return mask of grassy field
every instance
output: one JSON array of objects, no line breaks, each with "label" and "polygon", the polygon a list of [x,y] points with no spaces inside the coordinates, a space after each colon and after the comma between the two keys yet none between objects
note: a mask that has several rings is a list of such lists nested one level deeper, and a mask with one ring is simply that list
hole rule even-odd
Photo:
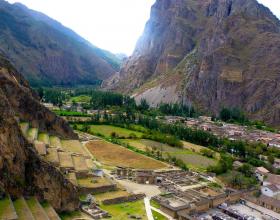
[{"label": "grassy field", "polygon": [[127,220],[131,219],[130,216],[131,215],[138,216],[142,218],[142,220],[147,220],[146,212],[143,200],[142,200],[134,202],[111,205],[101,205],[100,207],[104,210],[108,211],[112,216],[111,220]]},{"label": "grassy field", "polygon": [[107,199],[111,199],[125,196],[129,196],[130,195],[127,191],[123,190],[118,190],[116,191],[112,191],[100,194],[97,194],[93,197],[97,200],[95,201],[101,202]]},{"label": "grassy field", "polygon": [[38,141],[40,141],[46,144],[50,144],[50,142],[49,135],[46,133],[40,133],[38,136]]},{"label": "grassy field", "polygon": [[167,220],[167,218],[161,214],[153,210],[152,211],[152,215],[153,213],[154,220]]},{"label": "grassy field", "polygon": [[141,132],[134,131],[127,129],[118,127],[107,125],[92,125],[90,128],[90,132],[96,134],[100,134],[106,137],[110,137],[113,132],[114,132],[120,137],[128,138],[131,134],[137,135],[135,136],[139,138],[144,134]]},{"label": "grassy field", "polygon": [[76,96],[71,98],[70,101],[78,103],[89,103],[91,101],[91,97],[86,95],[79,95],[81,96]]},{"label": "grassy field", "polygon": [[127,149],[121,146],[107,142],[102,140],[97,140],[99,141],[93,141],[88,143],[86,146],[95,158],[100,162],[106,165],[112,166],[116,166],[129,167],[137,169],[158,169],[165,168],[168,166],[167,165],[161,162],[134,152]]},{"label": "grassy field", "polygon": [[[163,144],[155,141],[143,139],[135,140],[126,139],[124,142],[128,143],[128,144],[137,148],[145,151],[146,149],[153,150],[153,149],[162,151],[163,152],[163,156],[166,157],[169,155],[176,158],[180,159],[188,165],[188,167],[195,169],[202,170],[206,169],[209,165],[214,165],[217,161],[213,159],[208,158],[204,156],[200,155],[200,150],[204,148],[197,145],[193,145],[189,144],[189,148],[184,147],[183,149],[172,147],[166,144]],[[184,146],[186,145],[186,142],[184,142]]]},{"label": "grassy field", "polygon": [[97,177],[93,178],[91,177],[89,178],[85,178],[77,179],[78,185],[85,187],[92,188],[103,186],[111,185],[111,181],[110,183],[106,178]]}]

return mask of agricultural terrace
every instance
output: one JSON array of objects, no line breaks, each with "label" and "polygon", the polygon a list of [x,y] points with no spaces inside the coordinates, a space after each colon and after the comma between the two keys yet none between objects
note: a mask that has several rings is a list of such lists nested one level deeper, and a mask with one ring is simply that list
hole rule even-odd
[{"label": "agricultural terrace", "polygon": [[92,141],[87,143],[86,146],[88,149],[97,160],[103,164],[111,166],[115,166],[128,167],[138,169],[158,169],[167,168],[167,164],[134,152],[127,149],[119,145],[114,144],[101,140],[95,140],[97,141]]},{"label": "agricultural terrace", "polygon": [[113,132],[114,133],[119,137],[129,138],[133,133],[135,137],[141,138],[143,134],[142,132],[134,131],[127,129],[113,126],[107,125],[93,125],[91,126],[90,127],[90,131],[92,134],[96,134],[96,135],[100,134],[103,136],[107,137],[111,137]]},{"label": "agricultural terrace", "polygon": [[38,141],[40,141],[46,144],[50,144],[49,135],[46,133],[40,133],[38,136]]},{"label": "agricultural terrace", "polygon": [[184,144],[184,148],[178,148],[172,147],[166,144],[162,144],[162,143],[150,140],[143,139],[135,140],[125,139],[127,140],[122,140],[126,143],[141,150],[146,151],[148,150],[153,151],[158,151],[162,152],[164,158],[166,158],[170,156],[172,157],[176,157],[177,159],[181,159],[188,167],[199,170],[205,170],[208,166],[213,165],[217,163],[216,159],[209,158],[205,156],[201,155],[200,150],[204,149],[206,148],[196,145],[188,144],[186,141]]},{"label": "agricultural terrace", "polygon": [[63,140],[61,141],[62,149],[64,150],[80,154],[85,155],[87,155],[87,153],[80,142],[81,141],[75,140]]},{"label": "agricultural terrace", "polygon": [[55,136],[50,136],[50,145],[56,147],[61,147],[61,142],[60,138],[59,138]]},{"label": "agricultural terrace", "polygon": [[146,212],[144,202],[145,201],[141,200],[140,201],[125,203],[113,205],[101,205],[100,208],[109,212],[112,216],[111,220],[127,220],[132,219],[131,216],[140,217],[141,217],[142,220],[147,220]]}]

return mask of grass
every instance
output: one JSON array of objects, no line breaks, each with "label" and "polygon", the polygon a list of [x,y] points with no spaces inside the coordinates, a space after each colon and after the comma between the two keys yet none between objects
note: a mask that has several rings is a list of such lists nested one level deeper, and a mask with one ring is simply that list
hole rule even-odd
[{"label": "grass", "polygon": [[88,168],[85,158],[80,156],[72,156],[72,158],[74,165],[76,171],[87,171],[88,169]]},{"label": "grass", "polygon": [[26,201],[35,219],[43,219],[41,220],[47,219],[46,216],[47,216],[44,210],[41,206],[39,202],[34,198],[32,198]]},{"label": "grass", "polygon": [[61,143],[60,138],[59,138],[55,136],[51,136],[49,137],[50,141],[50,145],[56,147],[61,147]]},{"label": "grass", "polygon": [[158,169],[165,168],[168,166],[167,165],[159,161],[153,159],[134,152],[127,149],[119,145],[114,144],[101,140],[96,140],[98,141],[93,141],[89,142],[86,146],[96,159],[103,164],[111,166],[114,166],[129,167],[137,169]]},{"label": "grass", "polygon": [[160,209],[160,204],[156,201],[154,200],[150,200],[150,205],[158,209]]},{"label": "grass", "polygon": [[87,154],[83,148],[81,143],[79,142],[81,141],[75,140],[63,140],[62,142],[61,140],[62,149],[64,149],[64,150],[76,153],[81,154],[86,156]]},{"label": "grass", "polygon": [[60,167],[67,168],[74,168],[73,160],[72,159],[71,154],[70,154],[66,152],[61,152],[57,153],[59,154]]},{"label": "grass", "polygon": [[57,110],[53,111],[59,116],[66,116],[81,117],[91,117],[91,115],[85,113],[73,111]]},{"label": "grass", "polygon": [[34,140],[36,140],[38,136],[38,129],[36,128],[31,128],[29,129],[28,130],[27,135],[29,139]]},{"label": "grass", "polygon": [[128,196],[130,195],[127,191],[123,190],[116,190],[118,191],[114,191],[98,194],[97,194],[93,197],[97,200],[96,201],[101,203],[103,201],[108,199],[112,199],[120,197]]},{"label": "grass", "polygon": [[83,213],[80,211],[76,211],[72,212],[65,212],[60,214],[59,216],[61,219],[62,220],[66,220],[81,219],[88,219],[88,216]]},{"label": "grass", "polygon": [[111,135],[114,131],[116,133],[118,137],[128,138],[129,137],[133,134],[137,137],[139,138],[142,137],[143,133],[142,132],[134,131],[125,128],[115,127],[117,126],[105,125],[93,125],[91,126],[90,127],[90,132],[94,134],[100,134],[103,136],[107,137],[111,137]]},{"label": "grass", "polygon": [[40,133],[38,136],[38,141],[40,141],[46,144],[50,144],[50,142],[49,135],[46,133]]},{"label": "grass", "polygon": [[71,97],[70,101],[78,103],[90,103],[91,99],[91,97],[86,95],[81,95],[79,96]]},{"label": "grass", "polygon": [[[188,167],[199,171],[203,171],[210,165],[214,165],[218,162],[216,160],[208,158],[204,156],[200,155],[200,150],[205,148],[204,147],[192,144],[188,144],[189,148],[184,147],[182,149],[169,146],[169,145],[154,141],[150,140],[142,139],[135,140],[125,139],[127,140],[122,140],[132,146],[144,151],[148,149],[151,150],[157,150],[162,151],[164,159],[165,158],[167,158],[169,154],[172,157],[176,157],[177,159],[181,159]],[[187,142],[184,142],[185,147]]]},{"label": "grass", "polygon": [[152,215],[153,213],[154,220],[167,220],[167,218],[161,214],[157,212],[154,210],[152,210]]},{"label": "grass", "polygon": [[111,181],[110,183],[106,178],[96,177],[92,178],[94,177],[90,177],[88,178],[83,178],[77,179],[78,185],[83,186],[81,187],[94,188],[104,186],[111,185]]},{"label": "grass", "polygon": [[0,219],[13,219],[12,217],[16,216],[15,215],[15,214],[12,208],[10,199],[8,198],[10,197],[5,197],[4,199],[0,200]]},{"label": "grass", "polygon": [[127,220],[131,219],[130,216],[131,215],[138,216],[142,218],[142,220],[147,220],[146,212],[143,200],[141,200],[139,201],[126,203],[111,205],[101,205],[100,207],[104,210],[108,211],[112,216],[111,220]]}]

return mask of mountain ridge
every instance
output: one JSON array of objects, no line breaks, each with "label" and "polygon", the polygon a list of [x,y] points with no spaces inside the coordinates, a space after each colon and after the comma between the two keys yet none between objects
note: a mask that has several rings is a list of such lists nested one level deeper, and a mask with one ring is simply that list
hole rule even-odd
[{"label": "mountain ridge", "polygon": [[119,69],[120,60],[114,54],[96,47],[70,29],[64,26],[60,23],[42,13],[34,11],[19,3],[11,4],[2,0],[0,2],[1,17],[0,28],[0,50],[23,74],[29,81],[33,85],[61,85],[98,84]]},{"label": "mountain ridge", "polygon": [[222,107],[237,107],[245,111],[253,119],[266,121],[271,124],[277,124],[280,120],[280,113],[278,97],[280,90],[278,83],[279,77],[280,62],[272,58],[280,55],[280,23],[278,18],[270,12],[268,8],[260,4],[255,0],[209,0],[205,1],[181,0],[157,0],[151,10],[151,16],[146,25],[144,33],[139,40],[132,56],[127,59],[120,71],[104,83],[104,87],[108,89],[133,94],[137,99],[146,98],[152,106],[163,102],[172,103],[177,102],[193,106],[200,110],[209,114],[218,114]]}]

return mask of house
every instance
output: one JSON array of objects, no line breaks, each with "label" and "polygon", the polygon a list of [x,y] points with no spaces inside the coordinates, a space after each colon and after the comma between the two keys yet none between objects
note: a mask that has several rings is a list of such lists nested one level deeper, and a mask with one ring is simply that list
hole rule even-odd
[{"label": "house", "polygon": [[255,171],[255,174],[258,180],[262,182],[264,181],[265,176],[266,176],[270,173],[266,168],[262,167],[257,167]]},{"label": "house", "polygon": [[280,186],[280,175],[268,174],[267,174],[263,181],[263,186],[273,185]]},{"label": "house", "polygon": [[262,186],[261,190],[262,194],[269,197],[278,198],[280,195],[280,189],[277,185],[271,184],[272,185]]}]

